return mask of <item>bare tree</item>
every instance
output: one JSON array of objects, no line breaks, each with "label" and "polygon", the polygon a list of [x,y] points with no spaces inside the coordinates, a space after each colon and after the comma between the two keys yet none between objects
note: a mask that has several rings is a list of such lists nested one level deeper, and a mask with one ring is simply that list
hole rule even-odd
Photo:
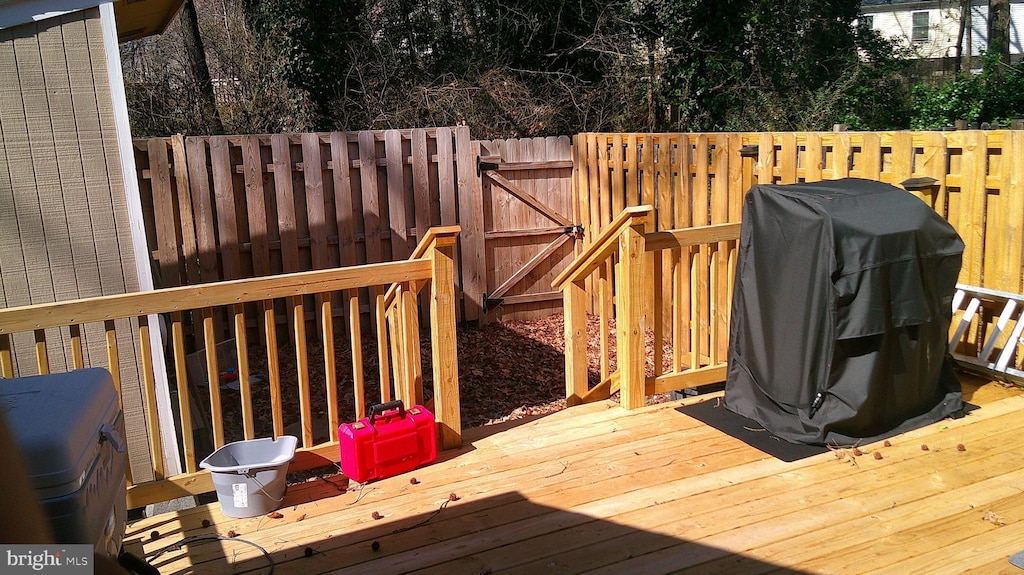
[{"label": "bare tree", "polygon": [[180,25],[184,49],[191,73],[197,85],[200,98],[200,106],[204,122],[213,134],[224,134],[224,127],[217,106],[203,42],[200,32],[197,14],[193,0],[186,0],[180,14]]},{"label": "bare tree", "polygon": [[[973,32],[971,26],[971,0],[959,0],[959,23],[957,40],[955,48],[955,60],[954,67],[955,73],[959,74],[964,67],[969,71],[971,67],[972,49],[972,44],[971,40]],[[965,54],[964,47],[965,35],[967,40],[967,48]]]}]

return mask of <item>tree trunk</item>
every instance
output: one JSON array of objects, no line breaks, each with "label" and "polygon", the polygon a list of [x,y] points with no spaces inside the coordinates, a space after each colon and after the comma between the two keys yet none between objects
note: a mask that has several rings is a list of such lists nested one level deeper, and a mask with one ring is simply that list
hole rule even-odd
[{"label": "tree trunk", "polygon": [[988,53],[999,55],[997,74],[1005,66],[1010,65],[1010,0],[989,0],[989,26]]},{"label": "tree trunk", "polygon": [[197,15],[193,0],[185,0],[181,13],[181,28],[184,46],[192,76],[197,85],[201,117],[205,126],[211,134],[224,134],[224,127],[217,108],[212,82],[206,58],[204,46],[200,34]]},{"label": "tree trunk", "polygon": [[[964,58],[964,43],[965,33],[971,33],[970,26],[970,0],[960,0],[959,24],[955,52],[954,73],[959,74],[963,68]],[[968,49],[967,59],[968,63],[970,58],[970,54]]]}]

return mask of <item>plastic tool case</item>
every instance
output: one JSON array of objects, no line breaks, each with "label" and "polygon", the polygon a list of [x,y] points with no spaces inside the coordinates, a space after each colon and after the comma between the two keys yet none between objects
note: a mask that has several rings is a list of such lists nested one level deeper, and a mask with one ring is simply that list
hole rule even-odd
[{"label": "plastic tool case", "polygon": [[123,537],[126,519],[126,470],[127,458],[123,418],[111,374],[101,367],[58,374],[0,380],[0,408],[23,456],[36,497],[49,521],[56,541],[62,543],[92,544],[98,552],[105,552],[116,558]]},{"label": "plastic tool case", "polygon": [[339,428],[340,455],[342,472],[351,479],[361,483],[374,479],[381,479],[409,471],[419,466],[434,461],[437,455],[435,422],[433,414],[419,404],[406,410],[400,400],[372,406],[367,417],[350,424],[342,424]]}]

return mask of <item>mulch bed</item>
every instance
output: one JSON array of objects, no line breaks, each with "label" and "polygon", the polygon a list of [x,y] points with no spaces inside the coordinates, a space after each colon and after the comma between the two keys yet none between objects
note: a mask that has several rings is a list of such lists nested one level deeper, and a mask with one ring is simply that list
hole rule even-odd
[{"label": "mulch bed", "polygon": [[[538,320],[495,322],[480,327],[458,326],[457,345],[462,426],[468,428],[553,412],[565,408],[564,329],[562,313]],[[326,384],[322,343],[308,332],[307,353],[310,377],[310,402],[316,441],[326,440],[328,434]],[[266,354],[257,341],[249,350],[250,372],[257,378],[252,387],[255,432],[257,437],[271,436],[273,432],[269,386],[266,382]],[[279,339],[279,356],[283,412],[286,431],[298,435],[299,405],[295,352],[287,339]],[[355,417],[351,351],[346,332],[336,334],[334,345],[340,421],[353,421]],[[381,401],[375,336],[363,333],[362,351],[367,404]],[[242,440],[241,404],[239,391],[223,388],[221,392],[226,442]],[[588,354],[591,386],[598,382],[600,370],[598,331],[600,320],[592,315],[588,320]],[[424,330],[421,335],[425,401],[431,397],[431,356],[429,332]],[[615,370],[614,325],[612,321],[609,359],[610,369]],[[665,365],[671,363],[671,350],[666,346]],[[652,372],[653,360],[648,357],[648,373]],[[654,402],[666,399],[663,395],[648,400]]]}]

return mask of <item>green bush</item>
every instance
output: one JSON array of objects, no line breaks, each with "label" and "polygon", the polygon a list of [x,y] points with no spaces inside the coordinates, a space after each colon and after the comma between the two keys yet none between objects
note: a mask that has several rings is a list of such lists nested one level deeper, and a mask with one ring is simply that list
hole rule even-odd
[{"label": "green bush", "polygon": [[911,118],[911,127],[915,129],[936,129],[952,126],[956,120],[1008,124],[1009,120],[1024,116],[1024,62],[1011,66],[1003,66],[990,55],[981,74],[962,73],[948,83],[935,87],[919,84],[912,89]]}]

